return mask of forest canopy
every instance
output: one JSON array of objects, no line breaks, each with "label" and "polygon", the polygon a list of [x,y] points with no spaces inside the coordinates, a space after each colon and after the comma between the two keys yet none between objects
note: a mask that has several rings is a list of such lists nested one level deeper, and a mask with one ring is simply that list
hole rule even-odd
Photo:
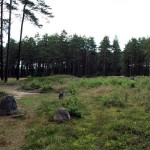
[{"label": "forest canopy", "polygon": [[[150,38],[141,38],[137,39],[133,38],[126,43],[124,50],[121,51],[119,44],[119,40],[116,38],[110,43],[109,36],[105,36],[98,46],[97,46],[93,37],[80,36],[76,34],[72,35],[68,35],[64,29],[59,36],[57,33],[52,35],[45,34],[41,38],[39,34],[36,34],[35,37],[30,37],[26,36],[22,41],[21,61],[20,68],[21,72],[21,77],[32,76],[46,76],[56,74],[68,74],[78,76],[84,76],[88,77],[100,75],[103,76],[116,76],[123,75],[127,76],[144,75],[149,75],[150,59]],[[10,46],[9,71],[9,76],[15,77],[16,73],[17,57],[18,42],[11,38]]]}]

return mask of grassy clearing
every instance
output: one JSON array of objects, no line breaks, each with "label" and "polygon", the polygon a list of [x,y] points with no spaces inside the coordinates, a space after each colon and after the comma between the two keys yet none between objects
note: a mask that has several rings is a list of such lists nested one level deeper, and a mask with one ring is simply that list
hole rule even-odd
[{"label": "grassy clearing", "polygon": [[[30,123],[28,119],[22,120],[22,123],[29,122],[27,126],[22,126],[28,131],[20,149],[29,150],[29,149],[36,150],[65,150],[84,150],[82,149],[91,150],[114,150],[121,149],[131,150],[129,149],[149,150],[150,144],[150,83],[150,78],[146,77],[136,77],[134,81],[128,78],[120,77],[111,77],[103,78],[101,77],[85,79],[79,78],[75,78],[71,76],[51,76],[53,77],[31,78],[23,81],[22,84],[23,89],[32,86],[29,84],[37,82],[39,87],[34,88],[31,90],[41,90],[44,84],[53,86],[51,90],[44,90],[44,93],[32,96],[28,96],[21,98],[18,102],[20,106],[31,118],[32,122]],[[57,123],[53,121],[53,116],[56,110],[60,106],[66,107],[70,113],[72,118],[70,122],[62,123]],[[58,99],[58,92],[63,90],[66,94],[63,101]],[[1,129],[0,132],[5,131],[5,129]]]}]

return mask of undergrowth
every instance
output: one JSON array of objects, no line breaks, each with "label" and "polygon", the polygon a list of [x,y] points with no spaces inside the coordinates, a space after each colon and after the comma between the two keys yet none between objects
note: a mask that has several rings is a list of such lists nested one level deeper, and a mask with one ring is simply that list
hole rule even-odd
[{"label": "undergrowth", "polygon": [[108,94],[102,97],[102,104],[107,107],[117,107],[124,108],[126,105],[127,101],[125,101],[125,98],[121,95],[119,94],[121,93],[115,93],[111,94]]}]

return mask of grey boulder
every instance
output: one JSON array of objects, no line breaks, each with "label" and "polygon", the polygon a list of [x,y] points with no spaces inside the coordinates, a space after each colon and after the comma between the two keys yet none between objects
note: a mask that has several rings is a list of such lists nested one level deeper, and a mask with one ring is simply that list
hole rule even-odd
[{"label": "grey boulder", "polygon": [[70,121],[71,118],[69,112],[65,109],[67,108],[59,107],[56,112],[53,119],[55,120],[53,121],[59,122],[63,122]]},{"label": "grey boulder", "polygon": [[17,104],[13,96],[6,96],[0,100],[0,116],[14,115],[15,114],[18,112],[17,105]]}]

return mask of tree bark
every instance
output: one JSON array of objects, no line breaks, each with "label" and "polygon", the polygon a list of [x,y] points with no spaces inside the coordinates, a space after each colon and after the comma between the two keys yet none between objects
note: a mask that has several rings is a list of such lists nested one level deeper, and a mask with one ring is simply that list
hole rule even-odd
[{"label": "tree bark", "polygon": [[20,34],[19,47],[18,52],[18,56],[17,69],[17,74],[16,79],[19,80],[20,74],[20,59],[21,55],[20,57],[21,53],[21,46],[22,42],[21,41],[22,39],[23,27],[25,15],[25,9],[27,4],[25,4],[23,9],[23,13],[21,25]]},{"label": "tree bark", "polygon": [[0,68],[1,68],[0,72],[1,74],[1,80],[5,79],[4,78],[3,73],[3,0],[1,0],[1,24],[0,37],[0,55],[1,63],[1,67]]},{"label": "tree bark", "polygon": [[5,74],[5,78],[4,82],[7,83],[8,77],[8,70],[9,60],[9,56],[10,44],[10,40],[11,26],[11,22],[12,8],[12,1],[14,0],[10,0],[10,5],[9,16],[9,20],[8,33],[8,37],[7,50],[6,61]]}]

